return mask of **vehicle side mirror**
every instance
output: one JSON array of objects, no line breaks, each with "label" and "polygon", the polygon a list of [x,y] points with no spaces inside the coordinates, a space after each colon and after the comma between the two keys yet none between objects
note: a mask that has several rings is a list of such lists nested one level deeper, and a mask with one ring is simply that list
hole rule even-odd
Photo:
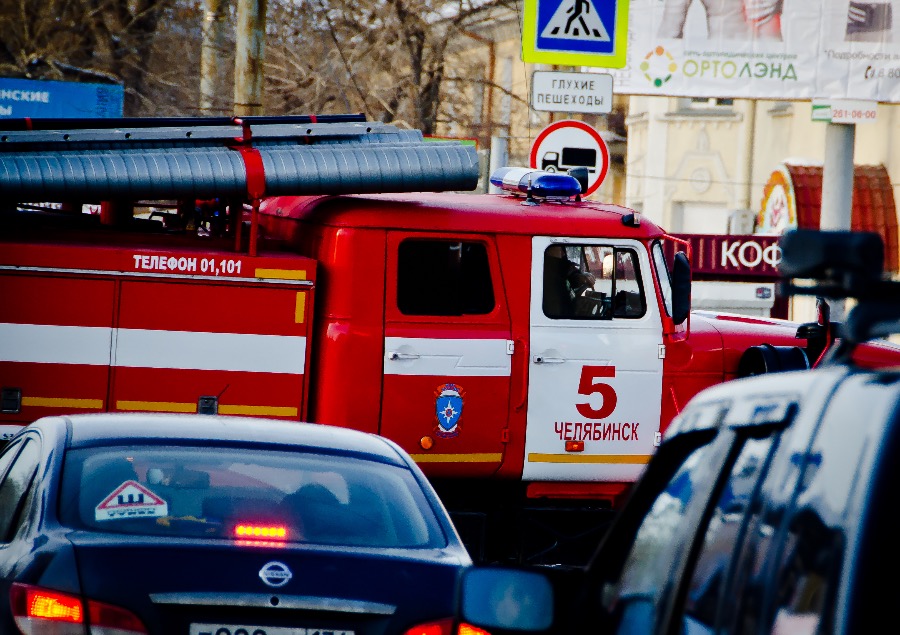
[{"label": "vehicle side mirror", "polygon": [[538,572],[490,567],[469,568],[463,575],[460,590],[459,616],[463,622],[489,630],[536,632],[546,631],[553,623],[554,603],[553,588],[548,578]]},{"label": "vehicle side mirror", "polygon": [[691,298],[691,270],[689,260],[684,252],[677,252],[674,257],[672,276],[672,288],[673,322],[677,325],[682,324],[687,318],[690,312]]},{"label": "vehicle side mirror", "polygon": [[575,178],[579,183],[581,187],[581,195],[585,194],[589,186],[589,173],[587,167],[575,167],[567,170],[567,174]]}]

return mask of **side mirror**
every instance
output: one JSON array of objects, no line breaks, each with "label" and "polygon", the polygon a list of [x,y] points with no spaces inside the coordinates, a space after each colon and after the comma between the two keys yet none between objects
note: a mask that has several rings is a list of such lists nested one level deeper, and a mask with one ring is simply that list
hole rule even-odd
[{"label": "side mirror", "polygon": [[587,167],[575,167],[567,170],[567,174],[575,178],[579,183],[581,187],[581,194],[584,195],[588,188],[589,182],[589,173]]},{"label": "side mirror", "polygon": [[682,324],[687,318],[690,312],[691,296],[691,272],[689,260],[684,252],[677,252],[674,257],[672,276],[672,288],[673,322],[677,325]]},{"label": "side mirror", "polygon": [[538,572],[488,567],[465,570],[461,581],[459,615],[462,621],[480,628],[530,632],[539,632],[548,630],[554,621],[553,608],[554,604],[553,589],[549,579]]}]

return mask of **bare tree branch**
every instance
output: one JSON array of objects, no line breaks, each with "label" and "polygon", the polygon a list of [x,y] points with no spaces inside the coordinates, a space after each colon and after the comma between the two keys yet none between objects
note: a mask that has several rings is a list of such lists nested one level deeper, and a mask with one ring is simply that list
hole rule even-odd
[{"label": "bare tree branch", "polygon": [[[487,89],[484,69],[488,53],[466,36],[489,22],[497,9],[516,10],[519,0],[269,0],[265,68],[265,108],[267,113],[365,112],[369,117],[434,134],[439,126],[454,125],[472,133],[484,125],[473,111],[473,95]],[[0,0],[0,73],[15,77],[120,82],[125,88],[125,115],[189,115],[198,111],[204,0]],[[232,109],[234,54],[234,6],[229,6],[225,19],[228,43],[220,50],[223,85],[216,90],[217,107],[227,111]]]}]

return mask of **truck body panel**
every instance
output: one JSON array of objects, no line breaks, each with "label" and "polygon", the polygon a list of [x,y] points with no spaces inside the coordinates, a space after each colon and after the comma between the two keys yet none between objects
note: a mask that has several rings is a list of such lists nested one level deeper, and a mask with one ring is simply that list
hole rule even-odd
[{"label": "truck body panel", "polygon": [[201,397],[215,397],[217,413],[304,419],[315,263],[301,257],[252,257],[214,250],[160,250],[137,243],[123,250],[113,244],[44,244],[5,242],[0,253],[0,286],[5,297],[17,299],[0,309],[0,338],[3,342],[0,362],[0,385],[20,391],[21,408],[16,412],[0,412],[0,424],[18,424],[4,429],[7,434],[36,417],[62,412],[121,411],[198,412]]}]

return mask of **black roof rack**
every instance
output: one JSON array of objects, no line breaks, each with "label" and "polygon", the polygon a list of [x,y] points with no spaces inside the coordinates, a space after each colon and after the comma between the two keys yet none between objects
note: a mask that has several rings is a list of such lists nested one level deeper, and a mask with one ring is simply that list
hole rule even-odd
[{"label": "black roof rack", "polygon": [[188,127],[199,126],[218,126],[234,124],[236,120],[255,125],[287,123],[331,123],[366,122],[365,113],[353,114],[305,115],[271,116],[221,117],[158,117],[136,118],[14,118],[0,119],[0,131],[97,129],[128,128]]},{"label": "black roof rack", "polygon": [[853,351],[860,343],[900,332],[900,283],[887,278],[884,271],[884,245],[880,234],[872,232],[795,229],[785,233],[780,240],[782,259],[778,269],[785,279],[779,284],[784,295],[812,295],[821,298],[840,299],[853,298],[859,302],[848,313],[845,321],[837,326],[840,340],[824,360],[829,363],[848,363]]}]

